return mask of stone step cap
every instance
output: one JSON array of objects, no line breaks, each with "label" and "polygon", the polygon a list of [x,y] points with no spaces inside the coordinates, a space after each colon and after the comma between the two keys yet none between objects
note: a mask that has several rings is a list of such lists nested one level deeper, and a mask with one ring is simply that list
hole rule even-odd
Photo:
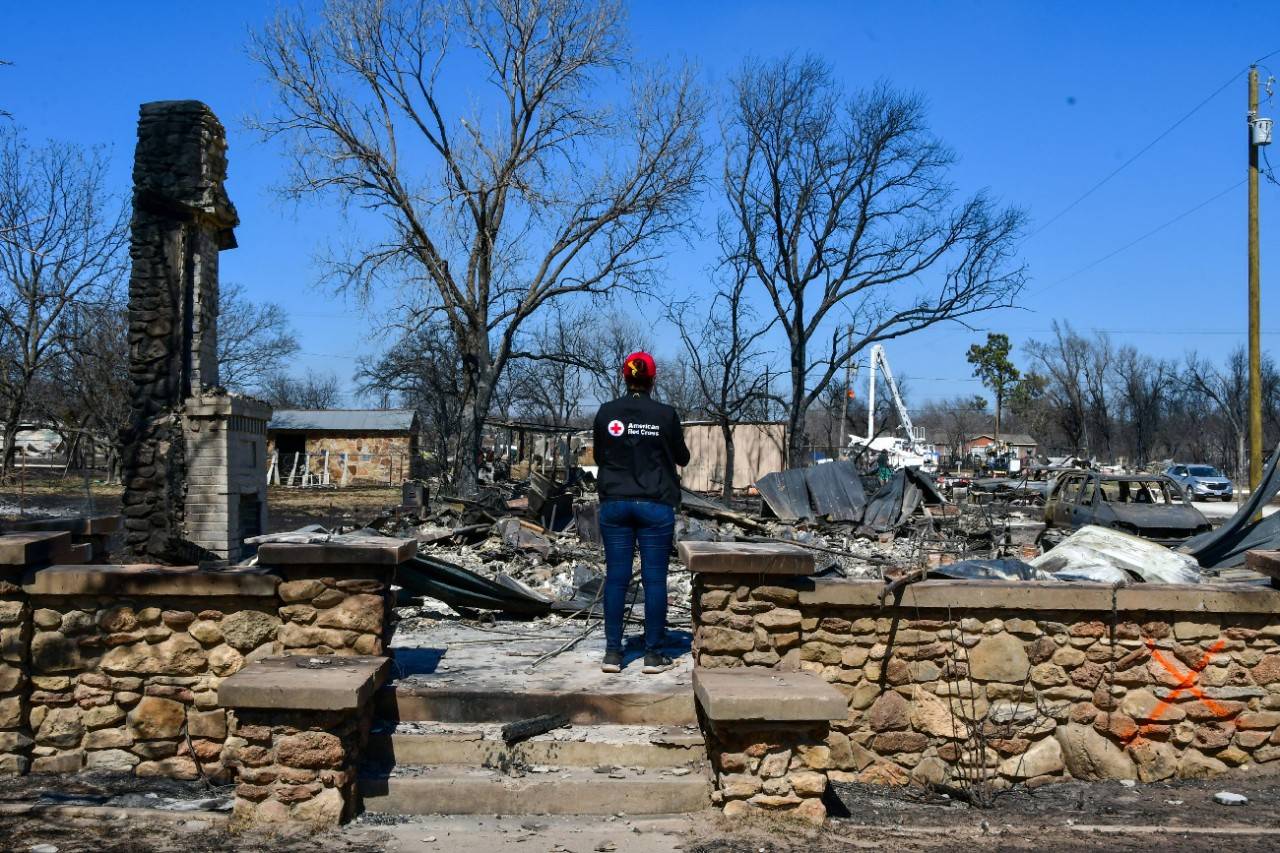
[{"label": "stone step cap", "polygon": [[246,541],[258,545],[258,561],[260,565],[278,566],[293,565],[359,565],[396,566],[411,559],[417,552],[417,540],[357,534],[336,535],[298,531],[293,533],[269,534]]},{"label": "stone step cap", "polygon": [[149,564],[123,565],[56,565],[34,571],[24,577],[23,589],[29,595],[204,596],[274,597],[280,579],[267,569],[255,567],[238,567],[222,569],[202,569],[196,566],[168,566]]},{"label": "stone step cap", "polygon": [[3,522],[0,526],[0,531],[6,532],[66,531],[78,536],[107,535],[119,532],[123,529],[123,516],[116,514],[109,515],[57,517],[34,519],[27,519]]},{"label": "stone step cap", "polygon": [[359,709],[385,680],[389,667],[389,658],[378,656],[315,656],[295,655],[267,657],[251,663],[222,682],[218,689],[219,706],[230,708],[334,711]]},{"label": "stone step cap", "polygon": [[784,672],[761,668],[735,668],[717,669],[698,668],[694,670],[693,682],[695,697],[707,717],[713,721],[810,722],[844,719],[848,712],[847,702],[841,693],[817,676],[810,673]]},{"label": "stone step cap", "polygon": [[66,531],[25,531],[0,535],[0,566],[24,566],[57,561],[70,554],[71,544],[71,533]]},{"label": "stone step cap", "polygon": [[762,543],[748,542],[719,542],[685,541],[679,543],[679,554],[690,571],[696,573],[783,575],[806,576],[813,574],[816,566],[811,552],[797,546],[779,542]]}]

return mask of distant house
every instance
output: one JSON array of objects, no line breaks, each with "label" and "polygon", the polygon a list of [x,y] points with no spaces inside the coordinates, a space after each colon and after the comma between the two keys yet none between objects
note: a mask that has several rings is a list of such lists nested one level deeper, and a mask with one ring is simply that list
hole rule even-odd
[{"label": "distant house", "polygon": [[[1034,456],[1038,445],[1034,438],[1026,434],[1000,433],[998,439],[999,443],[1009,449],[1018,459],[1026,459]],[[977,454],[981,455],[985,453],[986,449],[997,443],[997,437],[993,434],[978,434],[967,437],[961,453],[966,456]]]},{"label": "distant house", "polygon": [[270,482],[288,485],[313,485],[398,484],[417,475],[420,426],[416,411],[409,409],[372,410],[309,410],[283,409],[275,411],[267,427]]}]

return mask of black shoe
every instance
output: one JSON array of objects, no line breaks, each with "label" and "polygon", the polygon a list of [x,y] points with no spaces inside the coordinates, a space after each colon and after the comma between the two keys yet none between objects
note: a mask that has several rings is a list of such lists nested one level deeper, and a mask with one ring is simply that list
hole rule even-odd
[{"label": "black shoe", "polygon": [[657,652],[646,652],[642,672],[646,674],[655,674],[663,672],[673,667],[674,663],[669,657]]},{"label": "black shoe", "polygon": [[606,673],[619,673],[622,668],[622,653],[615,651],[606,651],[601,667],[601,670]]}]

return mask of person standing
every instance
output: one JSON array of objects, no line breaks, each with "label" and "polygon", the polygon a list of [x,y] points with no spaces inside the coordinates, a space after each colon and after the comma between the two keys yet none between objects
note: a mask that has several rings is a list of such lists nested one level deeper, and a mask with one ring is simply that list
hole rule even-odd
[{"label": "person standing", "polygon": [[644,600],[644,673],[657,673],[672,667],[672,661],[660,651],[666,627],[667,601],[667,575],[674,531],[675,511],[681,500],[677,466],[687,465],[690,459],[679,416],[673,408],[650,399],[656,376],[656,363],[650,354],[640,351],[627,356],[622,365],[622,377],[628,390],[624,396],[601,405],[593,424],[594,454],[598,468],[597,485],[600,500],[599,525],[606,555],[606,578],[603,595],[606,648],[601,670],[612,673],[622,671],[624,612],[635,552],[639,549]]}]

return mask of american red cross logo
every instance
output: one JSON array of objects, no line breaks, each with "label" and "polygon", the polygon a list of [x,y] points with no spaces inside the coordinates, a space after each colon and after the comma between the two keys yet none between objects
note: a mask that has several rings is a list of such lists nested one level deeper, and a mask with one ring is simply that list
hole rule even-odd
[{"label": "american red cross logo", "polygon": [[610,434],[615,437],[622,435],[625,430],[624,424],[619,420],[615,419],[608,424],[607,429]]}]

